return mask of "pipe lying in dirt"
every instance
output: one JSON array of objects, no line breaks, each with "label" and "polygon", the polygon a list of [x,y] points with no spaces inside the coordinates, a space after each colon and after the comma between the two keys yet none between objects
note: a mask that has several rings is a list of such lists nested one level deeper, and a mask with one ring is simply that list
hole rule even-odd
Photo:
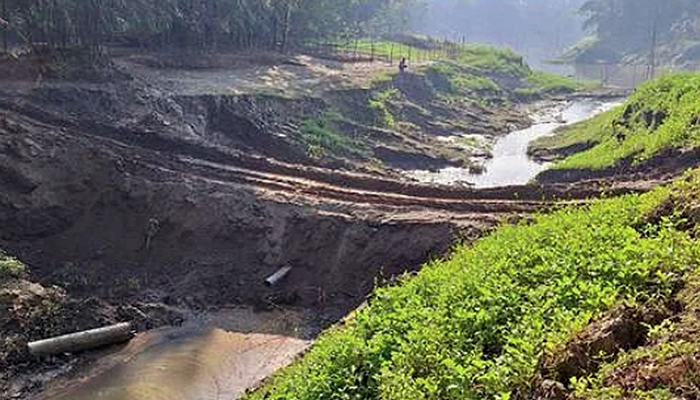
[{"label": "pipe lying in dirt", "polygon": [[275,286],[291,271],[292,267],[290,266],[284,266],[272,275],[265,279],[265,284],[268,286]]},{"label": "pipe lying in dirt", "polygon": [[56,337],[28,343],[29,352],[33,355],[52,355],[66,353],[73,353],[113,344],[125,342],[133,338],[134,334],[131,323],[121,323],[115,325]]}]

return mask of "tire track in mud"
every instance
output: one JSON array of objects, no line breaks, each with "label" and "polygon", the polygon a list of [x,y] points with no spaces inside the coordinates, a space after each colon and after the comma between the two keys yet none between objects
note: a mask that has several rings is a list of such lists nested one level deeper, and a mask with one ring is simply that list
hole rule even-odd
[{"label": "tire track in mud", "polygon": [[[419,208],[457,214],[515,214],[539,212],[568,205],[578,205],[599,194],[600,188],[595,185],[585,186],[551,184],[542,186],[531,185],[481,189],[420,184],[357,173],[331,170],[318,167],[289,164],[265,158],[248,155],[225,148],[215,147],[176,138],[167,138],[155,133],[141,132],[83,121],[72,121],[43,111],[31,105],[0,100],[0,109],[9,110],[14,118],[25,124],[37,126],[47,130],[61,129],[61,134],[98,142],[106,147],[126,151],[141,164],[164,172],[177,173],[225,184],[237,184],[276,194],[287,194],[320,202],[327,201],[340,202],[347,206],[359,205],[394,209]],[[608,195],[640,190],[623,186],[617,189],[608,189]]]}]

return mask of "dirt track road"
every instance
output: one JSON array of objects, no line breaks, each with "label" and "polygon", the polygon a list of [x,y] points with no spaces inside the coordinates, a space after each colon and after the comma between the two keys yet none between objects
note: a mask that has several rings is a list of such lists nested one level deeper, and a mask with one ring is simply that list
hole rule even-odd
[{"label": "dirt track road", "polygon": [[4,117],[11,125],[16,124],[26,131],[56,135],[56,125],[61,126],[59,135],[82,141],[86,139],[93,145],[123,153],[134,161],[133,165],[146,175],[167,176],[177,179],[197,179],[224,186],[228,186],[233,190],[244,187],[255,192],[258,197],[281,202],[302,203],[316,207],[320,210],[342,211],[359,216],[372,216],[383,220],[407,217],[418,218],[422,212],[430,219],[444,218],[455,221],[477,219],[492,222],[505,215],[528,213],[569,204],[579,204],[603,191],[609,194],[644,191],[660,183],[656,181],[610,182],[593,181],[576,184],[538,186],[534,185],[505,187],[489,189],[473,189],[468,187],[429,185],[389,179],[370,175],[290,164],[216,147],[198,146],[182,141],[99,126],[84,125],[55,120],[50,117],[43,118],[37,113],[18,112],[17,107],[10,106],[11,110],[3,110]]}]

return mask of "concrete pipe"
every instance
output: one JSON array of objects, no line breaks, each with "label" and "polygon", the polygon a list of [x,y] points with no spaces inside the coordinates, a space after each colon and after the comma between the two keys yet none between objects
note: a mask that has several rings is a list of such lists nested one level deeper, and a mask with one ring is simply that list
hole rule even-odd
[{"label": "concrete pipe", "polygon": [[116,325],[70,334],[43,340],[28,343],[29,352],[34,355],[52,355],[66,353],[73,353],[113,344],[129,341],[134,335],[131,323],[121,323]]},{"label": "concrete pipe", "polygon": [[291,271],[292,267],[290,266],[284,266],[272,275],[265,279],[265,284],[268,286],[275,286]]}]

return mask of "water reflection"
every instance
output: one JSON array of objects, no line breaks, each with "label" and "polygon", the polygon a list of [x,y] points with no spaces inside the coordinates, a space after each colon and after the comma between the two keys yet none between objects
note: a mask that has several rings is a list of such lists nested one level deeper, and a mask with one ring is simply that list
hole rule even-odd
[{"label": "water reflection", "polygon": [[492,151],[493,158],[485,163],[486,172],[480,175],[471,173],[469,169],[450,167],[435,172],[422,170],[410,171],[406,174],[412,178],[425,183],[453,184],[465,182],[479,188],[497,187],[501,186],[525,184],[548,167],[548,164],[537,163],[527,156],[527,148],[530,142],[540,137],[551,134],[556,128],[584,120],[619,105],[620,101],[610,102],[603,102],[591,100],[580,100],[569,103],[562,111],[549,112],[533,116],[535,124],[526,129],[511,133],[498,140]]}]

